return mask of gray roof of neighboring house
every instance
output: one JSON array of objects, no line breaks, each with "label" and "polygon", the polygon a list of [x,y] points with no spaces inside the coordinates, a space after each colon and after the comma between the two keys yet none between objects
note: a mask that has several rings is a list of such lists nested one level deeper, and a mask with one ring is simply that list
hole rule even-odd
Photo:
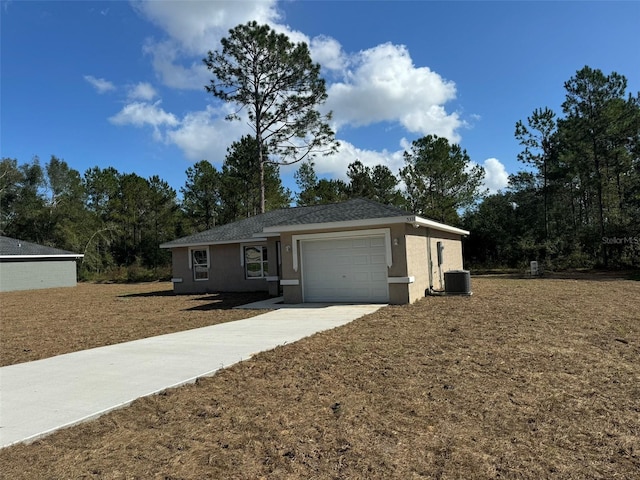
[{"label": "gray roof of neighboring house", "polygon": [[262,233],[265,228],[278,226],[299,225],[373,219],[403,216],[412,214],[396,207],[384,205],[367,199],[352,199],[342,203],[288,208],[272,211],[228,224],[218,226],[208,230],[162,244],[162,248],[170,248],[175,246],[192,245],[216,242],[228,242],[254,239],[256,234]]},{"label": "gray roof of neighboring house", "polygon": [[68,251],[24,241],[4,236],[0,236],[0,256],[6,257],[15,256],[32,256],[36,257],[51,256],[60,256],[81,257],[82,255]]}]

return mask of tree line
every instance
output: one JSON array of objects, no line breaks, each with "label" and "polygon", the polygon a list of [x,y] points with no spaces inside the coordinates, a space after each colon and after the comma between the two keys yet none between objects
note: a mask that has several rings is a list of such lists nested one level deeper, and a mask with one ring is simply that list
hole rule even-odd
[{"label": "tree line", "polygon": [[564,84],[566,94],[561,117],[548,108],[538,108],[524,121],[518,121],[515,126],[515,137],[523,148],[518,158],[526,168],[511,176],[506,190],[487,197],[464,215],[464,224],[472,233],[467,244],[467,255],[472,264],[489,266],[520,266],[528,260],[538,260],[549,268],[640,267],[640,94],[626,94],[627,78],[615,72],[606,75],[600,70],[585,66]]},{"label": "tree line", "polygon": [[550,268],[591,267],[640,267],[640,97],[625,94],[626,79],[615,72],[607,76],[586,66],[566,83],[567,95],[561,118],[547,108],[536,109],[529,118],[515,124],[515,137],[524,148],[518,157],[525,169],[510,176],[506,190],[490,195],[482,188],[485,170],[473,163],[465,150],[443,138],[430,135],[415,140],[404,154],[405,165],[395,174],[384,164],[369,167],[357,159],[347,167],[346,180],[318,178],[313,159],[303,160],[294,175],[297,188],[295,193],[283,186],[277,162],[270,162],[267,145],[259,156],[259,142],[250,134],[231,144],[220,170],[205,159],[188,168],[179,194],[157,175],[148,178],[97,166],[81,174],[55,155],[43,166],[38,158],[20,165],[16,159],[3,158],[0,163],[0,234],[85,254],[80,278],[143,279],[169,275],[170,253],[157,247],[164,242],[273,209],[338,202],[353,198],[367,198],[472,231],[463,248],[468,267],[523,267],[534,258]]},{"label": "tree line", "polygon": [[[246,111],[257,143],[261,190],[261,211],[265,211],[265,167],[271,163],[289,164],[305,160],[296,175],[299,205],[335,201],[358,195],[403,206],[407,209],[446,223],[461,224],[473,232],[466,244],[467,256],[473,266],[521,266],[534,258],[550,268],[608,266],[639,266],[639,213],[640,192],[639,181],[640,94],[626,96],[627,79],[616,72],[606,75],[602,71],[586,66],[565,83],[566,98],[562,106],[563,118],[547,108],[536,109],[526,122],[517,121],[514,135],[523,148],[518,158],[526,168],[511,176],[507,190],[488,197],[480,188],[484,174],[482,167],[472,166],[465,151],[441,138],[429,136],[414,141],[409,151],[404,153],[405,164],[396,177],[384,166],[369,168],[357,161],[348,167],[349,186],[338,180],[318,180],[313,169],[315,153],[332,154],[338,145],[328,124],[332,113],[322,116],[315,108],[326,100],[325,82],[320,76],[320,65],[312,63],[306,44],[294,44],[284,35],[275,33],[266,25],[251,22],[231,29],[228,37],[221,39],[222,49],[208,54],[203,61],[214,77],[205,89],[216,97]],[[396,188],[400,181],[403,185],[402,194]],[[234,113],[229,120],[240,118]]]},{"label": "tree line", "polygon": [[[54,154],[43,166],[37,157],[26,163],[19,164],[17,159],[3,158],[0,162],[0,234],[20,239],[84,254],[80,272],[82,278],[150,279],[169,275],[170,253],[159,248],[160,243],[260,213],[260,185],[256,169],[255,139],[244,137],[229,147],[228,154],[220,171],[205,159],[186,169],[186,182],[180,190],[181,196],[167,182],[156,175],[146,179],[134,173],[122,173],[112,167],[87,169],[82,175]],[[291,192],[282,186],[277,166],[267,164],[265,176],[270,209],[290,206]]]},{"label": "tree line", "polygon": [[[249,135],[230,145],[220,170],[205,159],[186,169],[184,186],[178,192],[157,175],[145,179],[134,173],[123,173],[112,167],[93,167],[82,174],[54,155],[43,165],[37,157],[21,165],[16,159],[4,158],[0,161],[0,234],[7,236],[84,254],[80,272],[82,279],[143,280],[170,276],[170,253],[159,248],[160,243],[262,213],[263,200],[267,211],[297,205],[312,205],[337,202],[353,198],[368,198],[382,203],[411,209],[428,217],[451,223],[461,224],[457,211],[472,204],[480,196],[483,171],[478,166],[471,169],[469,156],[456,145],[449,145],[447,139],[429,136],[414,142],[414,148],[405,154],[407,166],[396,177],[385,164],[370,168],[357,159],[347,167],[347,181],[318,179],[312,161],[303,162],[295,174],[298,190],[295,194],[282,184],[278,164],[265,162],[261,181],[257,141]],[[446,183],[442,174],[436,179],[423,150],[426,145],[445,147],[440,162],[452,178]],[[399,186],[401,180],[413,187],[411,193],[403,192]],[[459,186],[452,185],[457,177]]]}]

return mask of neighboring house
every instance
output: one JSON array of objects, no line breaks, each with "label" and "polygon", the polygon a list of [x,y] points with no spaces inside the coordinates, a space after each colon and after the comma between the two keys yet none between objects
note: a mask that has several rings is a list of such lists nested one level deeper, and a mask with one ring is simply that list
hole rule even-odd
[{"label": "neighboring house", "polygon": [[5,291],[41,289],[48,288],[77,286],[76,263],[83,255],[2,236],[0,236],[0,292]]},{"label": "neighboring house", "polygon": [[357,302],[402,304],[411,303],[424,296],[429,288],[444,290],[443,272],[463,268],[461,239],[470,232],[419,217],[398,208],[362,199],[355,199],[336,204],[289,208],[269,212],[165,243],[161,247],[172,251],[174,292],[180,294],[225,291],[267,291],[274,296],[283,294],[285,303],[318,302]]}]

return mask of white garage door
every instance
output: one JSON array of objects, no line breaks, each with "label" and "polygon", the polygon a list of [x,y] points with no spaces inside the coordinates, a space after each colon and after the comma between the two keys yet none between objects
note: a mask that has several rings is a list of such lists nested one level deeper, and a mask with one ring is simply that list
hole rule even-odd
[{"label": "white garage door", "polygon": [[304,302],[345,302],[384,303],[388,302],[388,290],[385,240],[385,236],[374,236],[321,240],[308,240],[302,242],[302,272],[304,296]]}]

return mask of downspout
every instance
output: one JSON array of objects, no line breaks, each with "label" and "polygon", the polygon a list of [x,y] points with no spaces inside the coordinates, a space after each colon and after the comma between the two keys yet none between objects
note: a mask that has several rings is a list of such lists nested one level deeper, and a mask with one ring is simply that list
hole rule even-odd
[{"label": "downspout", "polygon": [[427,247],[428,259],[428,264],[429,282],[429,286],[428,290],[430,293],[433,289],[433,278],[432,265],[431,248],[431,244],[430,229],[426,228]]},{"label": "downspout", "polygon": [[444,247],[443,248],[442,242],[438,241],[436,245],[437,245],[437,252],[438,270],[440,287],[442,288],[443,283],[444,283],[443,279],[442,264],[443,263],[442,256],[442,251]]}]

